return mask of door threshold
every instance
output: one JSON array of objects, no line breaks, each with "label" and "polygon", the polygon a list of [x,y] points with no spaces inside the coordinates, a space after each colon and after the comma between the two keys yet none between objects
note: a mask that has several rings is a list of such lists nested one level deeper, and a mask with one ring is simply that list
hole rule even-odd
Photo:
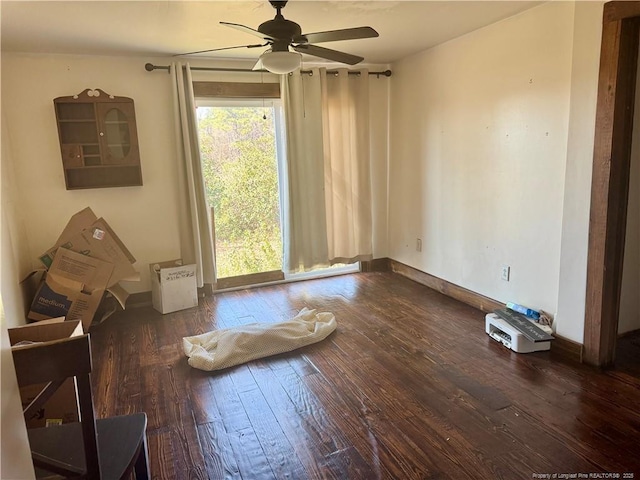
[{"label": "door threshold", "polygon": [[[242,277],[257,277],[264,274],[263,273],[247,275],[235,277],[230,277],[218,280],[216,285],[213,289],[213,294],[229,292],[260,287],[276,285],[336,276],[361,272],[359,261],[358,263],[342,267],[323,269],[318,271],[295,273],[297,274],[286,274],[280,271],[264,273],[281,273],[283,278],[250,283],[233,285],[226,285],[222,282],[231,279],[238,279]],[[221,283],[224,287],[220,288]]]}]

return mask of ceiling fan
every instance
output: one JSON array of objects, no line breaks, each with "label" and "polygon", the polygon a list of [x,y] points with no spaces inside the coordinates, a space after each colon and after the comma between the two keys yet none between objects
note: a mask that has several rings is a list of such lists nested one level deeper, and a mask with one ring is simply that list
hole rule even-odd
[{"label": "ceiling fan", "polygon": [[240,24],[220,22],[221,24],[258,37],[262,39],[265,43],[211,49],[185,53],[180,55],[187,55],[239,48],[256,48],[270,46],[268,50],[263,53],[254,67],[254,70],[264,68],[272,73],[281,74],[289,73],[300,67],[302,53],[349,65],[354,65],[365,59],[362,57],[314,45],[317,43],[378,37],[377,31],[368,26],[321,32],[303,34],[300,25],[283,17],[281,10],[287,5],[287,0],[282,1],[268,0],[277,11],[274,19],[262,23],[257,30]]}]

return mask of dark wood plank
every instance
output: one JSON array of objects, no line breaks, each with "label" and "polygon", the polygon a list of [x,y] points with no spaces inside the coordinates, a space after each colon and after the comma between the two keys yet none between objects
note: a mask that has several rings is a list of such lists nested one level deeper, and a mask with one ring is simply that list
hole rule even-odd
[{"label": "dark wood plank", "polygon": [[167,460],[173,455],[173,449],[171,443],[171,432],[148,432],[147,436],[149,456],[150,469],[152,473],[152,478],[166,479],[175,478],[179,478],[179,472],[176,472],[173,463]]},{"label": "dark wood plank", "polygon": [[333,436],[330,428],[323,424],[324,412],[309,408],[304,403],[304,399],[299,398],[296,392],[286,390],[270,368],[257,368],[255,364],[251,366],[252,374],[260,384],[262,393],[271,406],[272,411],[281,427],[289,443],[304,466],[309,475],[315,478],[349,478],[344,476],[344,472],[325,471],[322,467],[323,460],[333,453],[346,447],[346,444],[341,436]]},{"label": "dark wood plank", "polygon": [[219,418],[214,421],[204,424],[198,425],[199,439],[200,446],[203,452],[207,472],[209,479],[216,479],[220,478],[229,479],[241,479],[240,471],[237,465],[231,444],[228,440],[221,418]]},{"label": "dark wood plank", "polygon": [[[116,415],[115,410],[118,403],[117,389],[118,375],[118,366],[116,348],[116,335],[117,331],[114,324],[111,324],[109,329],[96,334],[95,329],[91,335],[93,362],[92,383],[94,395],[94,407],[96,418],[104,418],[108,416]],[[99,360],[96,362],[96,355],[99,351]]]},{"label": "dark wood plank", "polygon": [[262,447],[261,443],[252,425],[251,420],[241,398],[242,392],[237,389],[235,383],[253,379],[246,365],[228,369],[229,370],[212,378],[212,385],[215,392],[215,400],[226,434],[226,438],[229,443],[238,467],[239,472],[242,478],[251,478],[262,479],[273,478],[274,473]]},{"label": "dark wood plank", "polygon": [[[149,456],[153,478],[305,479],[340,478],[420,479],[532,478],[533,473],[588,472],[633,472],[640,475],[637,445],[640,441],[640,414],[635,406],[640,398],[640,378],[631,367],[602,373],[548,352],[520,355],[505,348],[484,334],[484,313],[393,272],[372,272],[222,293],[201,300],[200,307],[162,316],[148,307],[121,312],[92,331],[96,409],[103,416],[142,409],[148,414]],[[214,373],[190,369],[182,352],[182,336],[259,321],[274,322],[294,316],[303,306],[335,313],[339,328],[323,342]]]},{"label": "dark wood plank", "polygon": [[123,335],[119,344],[120,357],[119,369],[121,373],[118,378],[116,395],[120,398],[128,399],[126,402],[121,402],[120,408],[116,409],[117,415],[126,415],[142,411],[140,364],[141,357],[138,353],[141,347],[140,336],[140,332],[129,331],[127,335]]},{"label": "dark wood plank", "polygon": [[282,429],[281,425],[273,411],[271,405],[265,397],[253,373],[252,364],[248,367],[251,375],[246,374],[240,375],[230,375],[248,418],[254,430],[260,445],[270,465],[274,475],[278,478],[285,478],[288,474],[294,478],[304,478],[306,474],[305,470],[296,453]]}]

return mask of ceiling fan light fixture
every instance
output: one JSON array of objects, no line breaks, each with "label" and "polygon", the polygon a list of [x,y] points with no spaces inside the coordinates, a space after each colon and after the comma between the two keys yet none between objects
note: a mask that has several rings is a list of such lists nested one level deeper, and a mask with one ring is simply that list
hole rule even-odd
[{"label": "ceiling fan light fixture", "polygon": [[260,59],[264,68],[270,72],[277,74],[288,74],[299,68],[300,68],[302,56],[299,52],[283,51],[275,51],[268,50],[261,55]]}]

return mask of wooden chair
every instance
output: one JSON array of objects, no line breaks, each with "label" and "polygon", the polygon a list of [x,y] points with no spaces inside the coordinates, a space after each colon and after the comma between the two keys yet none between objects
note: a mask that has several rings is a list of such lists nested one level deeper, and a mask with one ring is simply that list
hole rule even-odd
[{"label": "wooden chair", "polygon": [[42,392],[24,411],[26,418],[39,409],[53,393],[67,378],[76,377],[81,422],[31,429],[28,432],[33,462],[39,476],[45,474],[40,470],[61,475],[66,478],[109,479],[122,479],[134,472],[137,480],[150,479],[146,439],[146,413],[141,413],[95,420],[90,373],[92,369],[90,338],[88,334],[64,339],[12,348],[19,386],[47,384]]}]

